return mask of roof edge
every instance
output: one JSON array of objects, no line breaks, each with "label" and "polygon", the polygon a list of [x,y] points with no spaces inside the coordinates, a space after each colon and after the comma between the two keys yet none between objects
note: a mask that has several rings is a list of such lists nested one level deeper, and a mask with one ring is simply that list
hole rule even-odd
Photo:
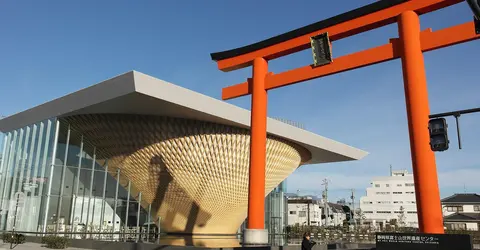
[{"label": "roof edge", "polygon": [[[102,81],[94,85],[86,87],[68,94],[43,103],[37,106],[31,108],[8,116],[0,120],[0,132],[8,132],[15,129],[20,128],[39,121],[61,116],[72,111],[72,109],[80,109],[85,106],[83,100],[88,100],[97,99],[97,103],[107,100],[113,97],[121,96],[135,91],[133,78],[134,74],[132,70],[128,72],[124,73]],[[50,110],[56,110],[56,112],[52,114]],[[110,91],[103,91],[107,89]],[[74,108],[71,106],[77,106]]]},{"label": "roof edge", "polygon": [[[217,105],[222,108],[217,110],[217,114],[208,114],[229,121],[237,126],[241,127],[250,128],[250,111],[224,101],[202,94],[137,71],[134,71],[135,91],[139,93],[172,102],[176,103],[190,109],[205,113],[203,110],[208,110],[209,107]],[[305,148],[313,154],[312,148],[321,148],[335,154],[344,159],[341,161],[359,160],[368,155],[368,152],[334,140],[274,119],[267,116],[267,133],[284,139],[297,144]],[[151,90],[155,88],[159,88],[158,84],[159,82],[168,88],[168,93],[155,92]],[[183,98],[180,102],[173,97],[177,91],[182,91]],[[304,165],[323,163],[317,161],[313,156],[309,161],[302,164]],[[194,100],[194,98],[205,98],[200,102]],[[158,93],[157,95],[152,95],[153,92]],[[238,114],[243,112],[243,116]]]},{"label": "roof edge", "polygon": [[256,51],[280,43],[320,30],[342,23],[388,8],[405,2],[409,0],[380,0],[364,6],[345,12],[323,20],[302,27],[255,43],[241,47],[224,51],[211,53],[210,56],[213,61],[218,61],[231,58]]}]

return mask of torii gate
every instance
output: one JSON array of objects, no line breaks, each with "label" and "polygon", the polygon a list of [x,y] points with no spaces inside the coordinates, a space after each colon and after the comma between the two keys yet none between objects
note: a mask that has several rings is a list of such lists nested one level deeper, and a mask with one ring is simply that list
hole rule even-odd
[{"label": "torii gate", "polygon": [[[480,38],[480,26],[477,20],[436,31],[430,29],[420,30],[419,15],[438,10],[462,2],[462,0],[382,0],[371,4],[263,41],[235,49],[211,54],[211,58],[216,61],[219,69],[227,72],[252,65],[252,77],[245,82],[222,89],[222,98],[226,100],[251,94],[251,138],[247,229],[244,233],[244,244],[268,244],[268,231],[264,229],[264,216],[266,145],[267,91],[277,88],[400,58],[402,63],[412,162],[415,184],[418,216],[420,231],[426,233],[444,233],[435,157],[429,146],[429,133],[428,129],[429,107],[423,53]],[[390,24],[398,23],[399,38],[392,38],[387,44],[339,57],[322,66],[309,65],[280,73],[268,72],[268,61],[312,47],[311,38],[327,32],[331,42]]]}]

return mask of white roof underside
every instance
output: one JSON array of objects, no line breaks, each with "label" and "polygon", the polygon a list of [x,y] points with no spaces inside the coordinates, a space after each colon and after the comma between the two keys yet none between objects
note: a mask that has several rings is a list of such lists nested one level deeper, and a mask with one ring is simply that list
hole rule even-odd
[{"label": "white roof underside", "polygon": [[[6,132],[50,118],[82,114],[103,113],[137,114],[165,116],[200,120],[245,128],[250,128],[250,111],[158,79],[138,72],[132,71],[70,94],[0,120],[0,131]],[[366,156],[367,152],[270,118],[268,118],[267,130],[269,134],[278,136],[303,146],[311,152],[312,158],[307,164],[357,160]]]}]

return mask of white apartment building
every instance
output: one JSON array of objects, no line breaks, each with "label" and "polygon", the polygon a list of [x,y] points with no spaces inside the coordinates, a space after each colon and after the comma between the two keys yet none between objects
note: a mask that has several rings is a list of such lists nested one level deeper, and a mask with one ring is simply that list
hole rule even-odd
[{"label": "white apartment building", "polygon": [[316,199],[315,197],[307,196],[302,197],[288,197],[288,225],[292,226],[296,225],[303,226],[341,226],[347,217],[342,205],[333,203],[327,203],[322,199]]},{"label": "white apartment building", "polygon": [[319,201],[307,196],[308,197],[288,197],[288,225],[291,226],[297,225],[302,226],[322,226],[322,209],[319,204]]},{"label": "white apartment building", "polygon": [[382,228],[393,219],[396,219],[400,226],[418,227],[418,224],[413,174],[409,173],[405,170],[398,171],[391,171],[390,176],[382,177],[375,177],[372,179],[371,186],[366,189],[366,196],[361,197],[360,202],[360,208],[365,218],[364,222],[373,226]]},{"label": "white apartment building", "polygon": [[324,213],[325,217],[322,221],[322,225],[323,224],[327,226],[342,226],[344,221],[347,219],[347,215],[343,209],[342,205],[333,203],[327,203],[328,205],[328,209],[325,209],[326,202],[322,202],[322,203],[321,207],[324,209]]}]

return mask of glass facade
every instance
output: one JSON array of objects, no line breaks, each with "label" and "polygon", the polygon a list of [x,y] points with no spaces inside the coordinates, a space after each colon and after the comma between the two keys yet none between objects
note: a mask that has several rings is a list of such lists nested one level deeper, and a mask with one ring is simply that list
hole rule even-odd
[{"label": "glass facade", "polygon": [[135,233],[140,227],[149,222],[149,213],[138,204],[141,199],[141,193],[130,198],[129,185],[125,188],[119,184],[114,176],[121,176],[121,170],[108,171],[108,159],[97,159],[97,149],[80,133],[70,128],[69,124],[59,119],[49,119],[4,134],[1,148],[0,175],[0,219],[0,229],[33,232],[129,232]]},{"label": "glass facade", "polygon": [[277,186],[266,198],[265,207],[265,225],[269,230],[269,234],[285,234],[285,229],[288,223],[286,219],[287,218],[287,200],[285,195],[286,187],[285,181]]},{"label": "glass facade", "polygon": [[[270,236],[269,238],[270,244],[280,246],[286,244],[286,228],[288,224],[288,216],[287,214],[288,210],[288,206],[286,194],[286,180],[285,180],[269,193],[265,199],[265,229],[269,229],[268,230]],[[240,235],[247,225],[247,219],[242,224],[238,231]]]},{"label": "glass facade", "polygon": [[[108,169],[108,159],[102,159],[96,147],[90,143],[86,137],[74,129],[64,119],[47,119],[0,135],[0,230],[13,230],[27,232],[79,233],[74,237],[78,238],[88,236],[80,233],[137,233],[139,230],[148,231],[147,227],[156,228],[149,210],[140,206],[142,194],[130,195],[130,182],[120,183],[117,179],[123,180],[121,169]],[[271,235],[283,235],[287,224],[285,186],[284,181],[265,198],[265,225]],[[90,234],[89,237],[108,239],[118,239],[119,235],[111,236]]]}]

